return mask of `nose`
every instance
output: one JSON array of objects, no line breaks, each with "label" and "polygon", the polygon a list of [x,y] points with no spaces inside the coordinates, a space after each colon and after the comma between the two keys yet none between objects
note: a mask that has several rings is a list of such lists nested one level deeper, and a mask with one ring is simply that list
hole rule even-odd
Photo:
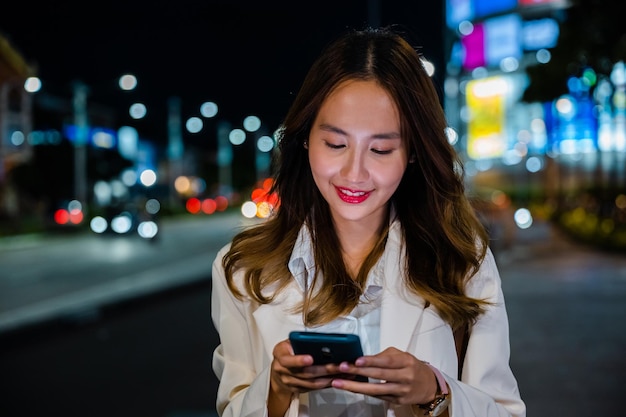
[{"label": "nose", "polygon": [[367,168],[365,154],[357,149],[350,149],[345,155],[345,159],[342,167],[341,174],[348,181],[356,183],[366,180],[369,174]]}]

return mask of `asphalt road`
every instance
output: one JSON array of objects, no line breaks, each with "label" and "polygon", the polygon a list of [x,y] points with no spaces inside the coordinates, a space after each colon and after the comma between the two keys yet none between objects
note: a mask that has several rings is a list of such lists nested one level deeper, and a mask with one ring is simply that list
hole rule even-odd
[{"label": "asphalt road", "polygon": [[211,369],[211,354],[217,343],[217,335],[210,321],[210,283],[207,279],[186,286],[133,301],[107,307],[95,315],[60,320],[0,336],[0,415],[8,417],[86,417],[208,417],[214,415],[217,381]]},{"label": "asphalt road", "polygon": [[161,221],[158,239],[154,242],[148,242],[135,235],[115,236],[110,235],[102,236],[91,233],[60,235],[56,234],[25,236],[14,239],[0,239],[0,333],[54,318],[79,314],[112,303],[144,297],[149,294],[191,283],[211,272],[211,264],[218,250],[233,237],[237,230],[256,221],[243,217],[236,209],[208,216],[184,216]]}]

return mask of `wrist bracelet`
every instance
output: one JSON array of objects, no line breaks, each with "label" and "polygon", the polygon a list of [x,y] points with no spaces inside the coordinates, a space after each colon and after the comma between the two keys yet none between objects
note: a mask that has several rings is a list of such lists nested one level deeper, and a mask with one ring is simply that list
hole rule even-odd
[{"label": "wrist bracelet", "polygon": [[444,377],[438,369],[427,362],[424,362],[433,372],[435,374],[438,386],[439,386],[439,390],[442,394],[446,395],[449,393],[448,390],[447,384]]},{"label": "wrist bracelet", "polygon": [[432,370],[435,375],[438,389],[435,395],[435,399],[429,403],[417,405],[420,409],[425,410],[424,415],[435,417],[441,415],[447,408],[450,403],[450,399],[448,387],[444,377],[438,369],[426,362],[423,362]]}]

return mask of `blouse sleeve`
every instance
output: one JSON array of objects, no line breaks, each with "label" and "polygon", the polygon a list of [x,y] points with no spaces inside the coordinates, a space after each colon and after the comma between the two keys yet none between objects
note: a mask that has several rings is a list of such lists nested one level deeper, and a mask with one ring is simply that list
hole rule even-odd
[{"label": "blouse sleeve", "polygon": [[520,396],[517,382],[509,365],[510,353],[508,318],[498,270],[492,253],[489,250],[477,275],[468,284],[468,296],[483,299],[491,303],[471,329],[460,382],[454,377],[446,377],[452,393],[452,402],[450,408],[450,416],[502,416],[525,417],[526,407]]},{"label": "blouse sleeve", "polygon": [[213,264],[212,271],[212,281],[211,312],[213,323],[220,337],[220,343],[213,353],[213,369],[219,381],[216,406],[219,415],[223,417],[257,416],[262,417],[267,415],[266,401],[269,390],[269,367],[263,357],[262,349],[256,348],[255,331],[249,324],[253,322],[248,301],[235,298],[226,283],[224,270],[222,266],[222,259],[228,248],[228,244],[218,254]]}]

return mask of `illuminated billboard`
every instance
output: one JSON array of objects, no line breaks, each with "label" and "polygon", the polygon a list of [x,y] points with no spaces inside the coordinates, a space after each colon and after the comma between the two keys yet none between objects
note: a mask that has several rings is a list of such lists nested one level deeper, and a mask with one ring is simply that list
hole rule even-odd
[{"label": "illuminated billboard", "polygon": [[467,153],[472,160],[502,157],[506,148],[506,95],[508,91],[507,81],[502,77],[492,77],[478,80],[468,81],[466,89],[467,105],[470,115],[467,124]]},{"label": "illuminated billboard", "polygon": [[552,48],[556,46],[559,36],[560,30],[558,22],[551,18],[540,19],[527,21],[523,23],[522,34],[522,43],[523,49],[530,51],[538,50],[544,48]]},{"label": "illuminated billboard", "polygon": [[446,0],[446,23],[449,28],[456,29],[461,22],[466,21],[472,21],[494,15],[513,11],[518,5],[518,0]]},{"label": "illuminated billboard", "polygon": [[520,7],[537,6],[549,5],[556,7],[565,7],[569,4],[567,0],[518,0]]},{"label": "illuminated billboard", "polygon": [[446,22],[448,27],[455,30],[460,23],[467,20],[472,20],[474,16],[473,9],[472,0],[446,0]]},{"label": "illuminated billboard", "polygon": [[475,24],[471,33],[461,38],[461,43],[463,47],[463,64],[464,68],[470,70],[482,66],[498,66],[502,59],[512,57],[520,60],[522,53],[522,21],[518,14],[509,14],[489,19],[482,23]]}]

